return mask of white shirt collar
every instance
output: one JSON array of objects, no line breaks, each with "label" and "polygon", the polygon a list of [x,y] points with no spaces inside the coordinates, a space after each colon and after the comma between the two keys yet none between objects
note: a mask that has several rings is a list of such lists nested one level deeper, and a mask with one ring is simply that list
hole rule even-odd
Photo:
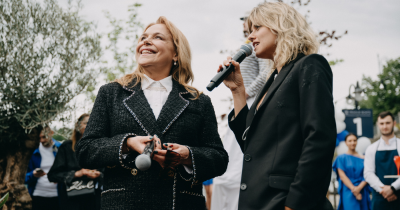
[{"label": "white shirt collar", "polygon": [[[389,141],[389,145],[392,145],[394,143],[396,143],[394,142],[398,139],[397,138],[395,135],[393,138],[389,139],[388,143]],[[386,145],[385,141],[381,138],[383,137],[381,137],[380,140],[382,143]]]},{"label": "white shirt collar", "polygon": [[143,78],[141,82],[142,90],[144,90],[148,88],[148,87],[154,83],[158,82],[169,92],[173,91],[172,90],[173,84],[172,80],[172,76],[171,75],[161,80],[157,81],[156,81],[152,79],[148,76],[145,73]]}]

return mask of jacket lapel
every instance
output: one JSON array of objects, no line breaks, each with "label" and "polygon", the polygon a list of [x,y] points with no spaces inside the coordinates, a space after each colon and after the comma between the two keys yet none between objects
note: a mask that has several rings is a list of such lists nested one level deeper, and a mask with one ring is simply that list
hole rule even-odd
[{"label": "jacket lapel", "polygon": [[274,81],[274,77],[277,73],[277,70],[275,70],[271,75],[260,92],[259,93],[253,103],[249,111],[249,113],[246,120],[246,128],[250,125],[255,115],[256,109],[257,106],[259,102],[263,97],[265,93],[269,88],[273,82]]},{"label": "jacket lapel", "polygon": [[139,82],[139,84],[131,88],[123,87],[127,91],[131,92],[131,95],[123,100],[123,104],[128,110],[147,135],[153,135],[155,134],[157,130],[157,126],[155,117],[149,103],[148,102],[141,88],[141,84]]},{"label": "jacket lapel", "polygon": [[264,99],[258,109],[259,110],[262,110],[264,106],[266,106],[276,91],[280,86],[285,79],[288,74],[291,70],[294,65],[294,63],[300,59],[305,56],[305,55],[301,53],[293,60],[283,67],[281,71],[280,71],[275,79],[274,80],[274,75],[275,73],[276,75],[277,71],[276,69],[275,71],[268,80],[262,91],[257,98],[256,102],[255,100],[252,106],[252,111],[254,112],[249,112],[249,115],[253,115],[252,117],[248,116],[247,121],[247,126],[245,127],[249,127],[252,123],[259,112],[258,110],[255,115],[254,113],[257,106],[259,102],[262,98],[267,90],[269,90],[268,91]]},{"label": "jacket lapel", "polygon": [[186,94],[190,94],[187,90],[182,87],[181,86],[177,81],[173,80],[173,88],[170,94],[169,95],[167,100],[163,107],[157,120],[157,124],[160,132],[163,134],[165,133],[180,115],[186,108],[189,104],[189,100],[185,99],[182,95]]}]

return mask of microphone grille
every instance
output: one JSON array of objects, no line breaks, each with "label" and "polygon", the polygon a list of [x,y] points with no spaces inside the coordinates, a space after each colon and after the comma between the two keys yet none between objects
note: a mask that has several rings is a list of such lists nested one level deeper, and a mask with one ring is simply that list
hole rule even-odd
[{"label": "microphone grille", "polygon": [[138,169],[142,171],[145,171],[149,169],[151,165],[151,159],[148,155],[142,154],[138,156],[137,156],[135,160],[135,164]]},{"label": "microphone grille", "polygon": [[247,44],[243,45],[239,48],[244,51],[246,55],[247,56],[251,55],[253,51],[252,45],[250,44]]}]

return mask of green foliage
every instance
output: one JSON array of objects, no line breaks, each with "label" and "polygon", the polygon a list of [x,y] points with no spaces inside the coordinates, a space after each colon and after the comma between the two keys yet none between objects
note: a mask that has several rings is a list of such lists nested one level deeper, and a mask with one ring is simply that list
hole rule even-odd
[{"label": "green foliage", "polygon": [[378,75],[378,80],[374,80],[369,77],[363,77],[363,83],[366,88],[366,94],[368,98],[367,100],[361,102],[361,108],[372,108],[375,122],[379,113],[383,111],[390,111],[394,114],[400,113],[400,58],[398,58],[393,60],[389,60],[383,68],[383,72]]},{"label": "green foliage", "polygon": [[41,4],[26,0],[1,0],[0,9],[0,141],[1,147],[14,141],[18,138],[16,126],[28,131],[38,126],[47,124],[55,119],[62,113],[72,108],[67,104],[77,95],[83,92],[88,87],[93,85],[97,74],[93,66],[98,60],[101,54],[100,37],[95,31],[94,23],[84,21],[79,15],[81,6],[79,2],[74,6],[70,1],[68,9],[64,10],[59,6],[55,0],[46,0]]},{"label": "green foliage", "polygon": [[339,64],[340,63],[345,61],[342,59],[335,59],[337,60],[333,60],[329,61],[329,65],[332,66]]},{"label": "green foliage", "polygon": [[[105,34],[107,38],[107,43],[103,49],[104,54],[101,64],[100,70],[106,82],[110,82],[128,73],[133,71],[136,66],[135,53],[140,31],[143,29],[143,25],[138,18],[138,9],[143,5],[136,3],[128,6],[128,11],[129,15],[127,20],[114,18],[108,11],[103,11],[111,26],[111,31]],[[95,89],[95,85],[89,85],[86,90],[85,93],[92,102],[94,102],[97,96],[93,93]],[[103,59],[110,57],[113,59]],[[126,44],[127,41],[130,44]]]},{"label": "green foliage", "polygon": [[54,129],[55,134],[53,136],[54,139],[58,141],[62,141],[70,139],[72,134],[72,129],[71,129],[67,127],[65,127],[58,129]]},{"label": "green foliage", "polygon": [[9,195],[8,191],[5,196],[3,196],[0,200],[0,210],[7,201],[9,196]]},{"label": "green foliage", "polygon": [[[104,61],[104,63],[108,64],[108,67],[104,68],[107,78],[106,77],[107,82],[112,81],[121,76],[133,71],[136,66],[135,54],[139,36],[139,30],[143,29],[143,24],[139,21],[137,16],[138,14],[137,10],[142,4],[137,4],[130,5],[128,8],[129,15],[128,20],[116,19],[110,15],[109,11],[104,11],[105,15],[109,21],[111,25],[112,29],[108,34],[107,32],[108,43],[105,48],[105,52],[112,53],[113,57],[112,61]],[[129,42],[129,45],[125,46],[121,48],[120,40]]]}]

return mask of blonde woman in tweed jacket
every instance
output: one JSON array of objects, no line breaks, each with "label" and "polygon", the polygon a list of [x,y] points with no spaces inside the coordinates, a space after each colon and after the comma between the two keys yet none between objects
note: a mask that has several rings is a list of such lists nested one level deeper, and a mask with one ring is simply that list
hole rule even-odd
[{"label": "blonde woman in tweed jacket", "polygon": [[[102,194],[102,209],[151,209],[205,210],[205,200],[202,194],[202,182],[225,173],[228,162],[228,157],[217,131],[217,123],[213,107],[210,98],[187,84],[193,80],[193,74],[191,70],[191,55],[188,42],[184,35],[169,21],[164,17],[160,17],[157,22],[149,25],[140,38],[136,51],[136,58],[139,66],[132,74],[128,74],[114,82],[101,87],[92,111],[90,119],[83,137],[76,146],[76,151],[80,166],[87,168],[99,168],[106,167],[104,174],[104,188]],[[152,156],[152,167],[146,171],[137,170],[134,160],[143,150],[146,144],[152,140],[157,144]],[[176,155],[173,160],[167,154],[165,148],[175,151]]]}]

